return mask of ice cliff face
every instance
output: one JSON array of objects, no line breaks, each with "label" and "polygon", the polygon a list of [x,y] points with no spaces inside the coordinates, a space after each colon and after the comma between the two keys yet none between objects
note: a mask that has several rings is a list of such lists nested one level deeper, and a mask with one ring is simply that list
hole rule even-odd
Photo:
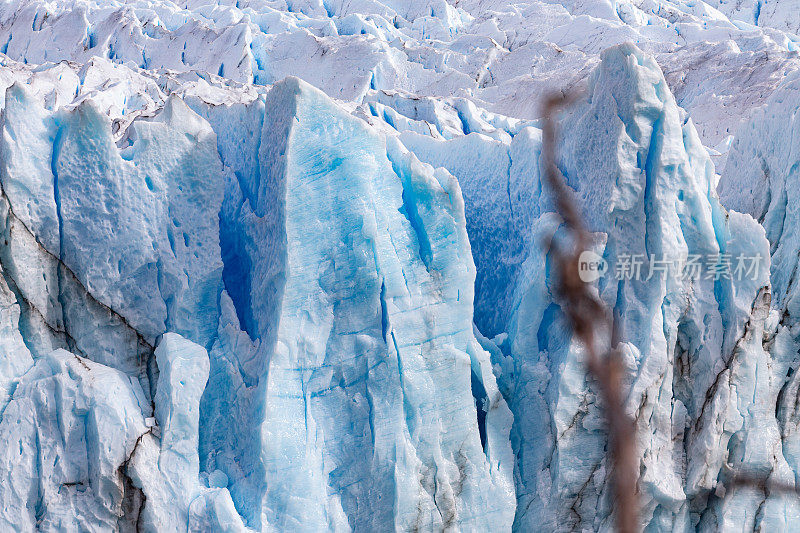
[{"label": "ice cliff face", "polygon": [[[593,283],[619,319],[626,373],[626,407],[636,422],[642,526],[649,531],[756,529],[789,530],[800,526],[798,500],[764,488],[771,481],[794,487],[800,468],[797,404],[797,219],[792,198],[796,178],[797,28],[790,2],[749,3],[657,2],[263,2],[6,2],[0,10],[2,104],[0,145],[0,530],[23,531],[607,530],[613,525],[602,411],[557,297],[549,240],[563,233],[540,174],[539,97],[552,87],[584,91],[560,121],[559,165],[611,271]],[[717,266],[744,257],[761,259],[743,275],[679,276],[654,267],[656,258],[685,263],[697,256]],[[637,276],[616,270],[633,256],[646,258]],[[738,487],[736,476],[748,476],[762,483]]]},{"label": "ice cliff face", "polygon": [[[642,276],[603,278],[597,286],[601,296],[618,316],[629,383],[627,409],[636,421],[643,522],[654,530],[721,529],[786,526],[794,508],[792,500],[739,489],[724,492],[727,479],[738,472],[753,472],[793,482],[794,475],[783,452],[773,405],[786,371],[764,348],[765,324],[770,309],[770,283],[766,263],[745,279],[703,276],[686,280],[653,269],[658,258],[769,256],[764,232],[751,217],[723,209],[714,193],[714,170],[689,118],[677,107],[655,62],[634,48],[625,46],[607,51],[590,81],[588,101],[577,106],[561,127],[573,133],[564,139],[561,167],[569,183],[576,191],[591,229],[598,231],[598,253],[618,269],[625,256],[650,258]],[[581,347],[570,337],[563,313],[552,297],[552,276],[548,276],[548,253],[536,249],[523,266],[517,287],[503,363],[515,419],[520,486],[516,525],[525,530],[544,523],[554,530],[569,524],[605,530],[611,505],[605,493],[607,472],[602,419],[581,363]],[[534,232],[542,236],[555,229],[554,220],[547,213],[536,222]]]},{"label": "ice cliff face", "polygon": [[[7,91],[3,177],[5,234],[3,264],[10,319],[8,365],[10,399],[2,423],[20,454],[6,457],[6,479],[17,479],[5,518],[14,527],[72,527],[68,521],[92,515],[100,531],[127,519],[151,529],[243,524],[256,528],[377,528],[393,523],[399,529],[510,525],[514,511],[513,462],[508,436],[512,416],[498,390],[488,357],[474,336],[472,322],[474,270],[464,219],[464,204],[456,181],[449,173],[423,165],[396,141],[383,138],[311,86],[291,79],[275,86],[250,116],[259,124],[257,153],[235,172],[221,163],[219,147],[237,139],[215,135],[207,122],[174,96],[153,120],[135,122],[128,130],[124,149],[115,146],[109,122],[90,101],[57,113],[47,113],[17,84]],[[15,429],[24,419],[28,432]]]}]

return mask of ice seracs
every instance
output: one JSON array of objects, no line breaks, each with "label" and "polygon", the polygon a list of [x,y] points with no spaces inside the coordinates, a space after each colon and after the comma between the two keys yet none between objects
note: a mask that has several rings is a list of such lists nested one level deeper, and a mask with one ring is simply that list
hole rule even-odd
[{"label": "ice seracs", "polygon": [[[690,120],[677,106],[655,61],[630,44],[603,51],[598,69],[592,74],[586,101],[577,105],[561,123],[560,168],[575,194],[592,231],[597,231],[597,250],[612,268],[598,283],[599,294],[617,316],[630,389],[626,407],[636,422],[643,523],[655,529],[723,527],[748,517],[753,526],[786,519],[781,500],[762,507],[762,500],[735,490],[717,498],[713,489],[735,473],[770,467],[776,477],[786,476],[789,467],[780,450],[775,414],[768,409],[777,390],[770,379],[772,356],[764,351],[761,341],[770,304],[768,243],[761,228],[750,216],[724,210],[715,196],[715,172]],[[553,296],[555,281],[546,249],[534,249],[519,279],[504,352],[503,375],[515,420],[519,496],[515,526],[524,531],[543,523],[556,530],[564,524],[595,529],[608,527],[614,503],[608,500],[603,416],[582,365],[582,347],[571,337],[560,304]],[[689,257],[761,257],[760,268],[747,277],[701,275],[684,279],[681,273],[649,270],[656,260],[684,264]],[[540,243],[560,232],[557,219],[545,212],[533,226]],[[619,271],[615,266],[634,254],[646,259],[640,273]],[[750,439],[762,439],[763,456],[751,449]]]},{"label": "ice seracs", "polygon": [[[513,458],[508,437],[512,417],[496,384],[489,358],[473,333],[472,290],[475,275],[458,181],[445,170],[424,165],[395,139],[387,138],[306,83],[290,78],[225,120],[200,101],[193,104],[214,121],[254,119],[258,141],[248,157],[226,148],[242,130],[212,132],[209,123],[173,96],[154,119],[136,121],[116,144],[109,119],[90,102],[50,113],[19,87],[10,88],[6,131],[8,157],[2,177],[9,185],[6,257],[28,326],[17,329],[40,365],[50,357],[47,346],[62,346],[78,353],[54,352],[67,361],[90,362],[90,369],[126,380],[134,401],[119,401],[137,416],[118,430],[108,426],[84,437],[83,453],[94,461],[94,450],[108,439],[123,447],[96,480],[77,473],[80,483],[123,487],[117,500],[89,499],[68,513],[74,521],[97,508],[155,531],[164,523],[176,524],[177,532],[213,518],[232,528],[313,527],[359,528],[394,522],[398,528],[511,526],[514,507]],[[15,143],[13,116],[26,110],[43,125]],[[32,496],[20,507],[60,509],[59,492],[51,497]],[[43,214],[51,213],[58,231],[48,244],[37,237]],[[48,154],[49,164],[36,162],[40,153]],[[237,171],[221,165],[220,153]],[[33,256],[36,268],[21,268]],[[23,215],[9,214],[18,202]],[[47,404],[57,411],[71,407]]]},{"label": "ice seracs", "polygon": [[[555,294],[549,240],[561,238],[560,222],[540,177],[539,98],[554,87],[583,94],[560,119],[559,166],[596,238],[593,250],[612,266],[595,289],[620,318],[629,412],[637,421],[642,526],[650,530],[796,528],[800,513],[794,500],[761,487],[776,482],[792,487],[800,465],[797,415],[796,268],[798,247],[794,209],[797,38],[790,0],[772,3],[648,2],[324,1],[7,2],[0,9],[0,474],[0,525],[15,530],[269,531],[274,530],[560,530],[609,528],[612,520],[603,414]],[[685,262],[696,255],[708,270],[730,257],[731,272],[686,278],[649,267],[651,259]],[[636,275],[618,275],[617,264],[632,254],[648,258]],[[762,259],[755,269],[733,275],[740,257]],[[735,486],[739,474],[759,480],[754,486]]]},{"label": "ice seracs", "polygon": [[206,476],[208,487],[201,483],[198,449],[200,418],[200,400],[206,386],[209,372],[209,358],[204,348],[173,333],[166,333],[154,352],[160,372],[157,392],[154,399],[156,425],[141,437],[127,462],[126,469],[132,484],[141,491],[141,504],[136,521],[137,528],[155,531],[216,531],[239,532],[247,530],[233,504],[224,475],[218,471]]},{"label": "ice seracs", "polygon": [[140,438],[147,430],[140,405],[146,401],[140,385],[128,375],[61,350],[37,358],[35,365],[17,382],[12,398],[4,410],[0,430],[4,444],[0,467],[5,481],[0,492],[4,510],[0,521],[5,529],[17,531],[52,530],[76,531],[84,524],[93,531],[112,530],[123,527],[125,522],[134,524],[137,507],[141,499],[125,473],[124,464]]},{"label": "ice seracs", "polygon": [[324,94],[295,78],[278,83],[267,96],[259,160],[260,177],[238,212],[242,233],[262,237],[246,239],[240,253],[256,272],[269,272],[270,276],[251,276],[240,315],[256,317],[253,333],[269,351],[268,366],[259,386],[264,416],[260,429],[265,492],[260,526],[373,529],[391,522],[397,529],[446,527],[450,523],[481,529],[492,523],[511,526],[513,501],[511,452],[507,437],[511,417],[493,379],[488,356],[473,337],[471,296],[474,273],[465,226],[463,201],[456,180],[445,171],[424,166],[395,141],[384,138],[334,104]]},{"label": "ice seracs", "polygon": [[[780,85],[784,73],[797,70],[798,18],[793,0],[763,1],[596,1],[532,2],[416,0],[406,2],[378,1],[192,0],[187,2],[126,0],[103,2],[72,0],[54,3],[12,0],[0,8],[0,51],[14,60],[34,65],[72,61],[83,64],[100,59],[150,72],[193,72],[209,79],[224,78],[242,83],[271,84],[291,75],[303,78],[335,98],[359,103],[375,91],[403,91],[422,96],[466,98],[492,111],[520,118],[537,118],[539,111],[535,94],[584,84],[602,49],[629,41],[656,55],[681,105],[692,113],[704,144],[716,148],[757,105],[757,101]],[[140,90],[130,86],[118,106],[136,108]],[[52,97],[60,100],[70,93],[58,93]],[[724,152],[713,157],[724,162]]]}]

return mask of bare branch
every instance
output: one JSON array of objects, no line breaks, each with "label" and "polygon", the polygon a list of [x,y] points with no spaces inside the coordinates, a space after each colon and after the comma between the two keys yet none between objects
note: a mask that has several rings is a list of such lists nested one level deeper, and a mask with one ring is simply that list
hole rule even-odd
[{"label": "bare branch", "polygon": [[542,155],[546,182],[552,191],[556,206],[572,239],[571,246],[554,243],[552,248],[558,273],[558,293],[574,333],[582,342],[586,351],[586,363],[589,374],[594,379],[604,406],[608,427],[611,461],[613,466],[611,474],[612,492],[617,530],[622,533],[633,533],[640,529],[638,514],[639,508],[636,490],[638,476],[633,421],[624,410],[623,369],[617,348],[618,344],[615,323],[609,310],[592,289],[579,275],[579,255],[591,245],[591,237],[586,229],[571,192],[558,169],[556,156],[557,112],[575,99],[576,95],[555,94],[545,100],[542,115],[544,119]]},{"label": "bare branch", "polygon": [[740,472],[733,476],[727,483],[726,489],[743,488],[754,488],[763,491],[767,496],[776,495],[791,495],[800,497],[800,489],[793,484],[770,480],[768,476],[759,476],[758,474],[746,472]]}]

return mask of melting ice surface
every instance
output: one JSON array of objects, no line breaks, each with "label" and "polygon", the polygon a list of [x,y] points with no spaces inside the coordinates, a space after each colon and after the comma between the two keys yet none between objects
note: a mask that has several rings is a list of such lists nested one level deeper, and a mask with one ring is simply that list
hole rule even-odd
[{"label": "melting ice surface", "polygon": [[[623,255],[761,257],[761,265],[744,278],[604,277],[595,284],[599,295],[621,318],[628,410],[636,422],[642,526],[648,531],[759,529],[784,531],[800,527],[798,501],[763,487],[774,481],[793,486],[800,475],[797,261],[798,100],[794,32],[799,20],[771,4],[755,14],[747,2],[592,3],[370,2],[194,2],[181,7],[169,2],[56,5],[8,2],[0,9],[3,97],[0,151],[0,531],[502,531],[609,530],[613,521],[603,415],[555,293],[548,238],[560,235],[560,222],[540,178],[541,135],[531,103],[513,97],[569,82],[586,91],[560,122],[559,166],[596,238],[595,251],[611,263]],[[721,88],[745,72],[759,74],[736,98]],[[743,473],[763,483],[737,487],[730,481]],[[770,92],[759,111],[749,104]]]}]

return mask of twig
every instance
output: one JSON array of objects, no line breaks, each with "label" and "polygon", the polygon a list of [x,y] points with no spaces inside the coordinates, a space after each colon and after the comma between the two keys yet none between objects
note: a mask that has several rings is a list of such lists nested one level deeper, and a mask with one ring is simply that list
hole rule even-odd
[{"label": "twig", "polygon": [[[608,428],[611,460],[613,467],[611,473],[612,495],[617,530],[621,533],[633,533],[640,530],[636,489],[638,476],[633,421],[625,411],[623,403],[623,369],[617,348],[618,344],[615,323],[609,310],[590,287],[579,275],[579,257],[592,243],[570,190],[564,182],[556,162],[556,113],[575,99],[575,95],[554,94],[545,100],[542,115],[544,119],[542,154],[545,179],[553,194],[557,209],[573,239],[570,248],[554,243],[552,248],[559,275],[558,293],[574,333],[585,346],[587,371],[596,382],[604,407]],[[607,342],[599,342],[598,337],[608,336]]]},{"label": "twig", "polygon": [[792,495],[800,497],[800,489],[793,484],[777,481],[771,481],[766,477],[752,473],[742,472],[733,476],[727,483],[727,489],[738,488],[754,488],[763,491],[768,495],[777,494]]}]

